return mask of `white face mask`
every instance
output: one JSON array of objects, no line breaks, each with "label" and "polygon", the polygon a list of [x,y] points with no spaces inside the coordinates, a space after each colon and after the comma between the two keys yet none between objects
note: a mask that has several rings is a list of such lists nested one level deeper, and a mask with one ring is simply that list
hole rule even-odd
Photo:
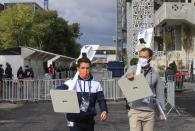
[{"label": "white face mask", "polygon": [[145,67],[149,65],[149,61],[147,59],[143,58],[139,58],[139,65],[140,63],[141,67]]}]

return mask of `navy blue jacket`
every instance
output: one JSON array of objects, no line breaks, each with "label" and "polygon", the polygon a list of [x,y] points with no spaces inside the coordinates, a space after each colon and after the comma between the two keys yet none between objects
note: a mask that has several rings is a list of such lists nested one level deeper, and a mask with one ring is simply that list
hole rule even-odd
[{"label": "navy blue jacket", "polygon": [[[80,111],[80,113],[68,113],[67,116],[68,121],[70,121],[78,123],[84,123],[82,122],[88,123],[89,121],[89,123],[94,121],[94,117],[97,113],[95,108],[95,104],[97,100],[98,101],[101,112],[108,112],[106,103],[104,97],[104,96],[101,85],[99,82],[94,80],[92,75],[90,75],[90,76],[87,80],[83,80],[79,75],[78,78],[78,79],[74,89],[77,93],[79,105],[80,106],[82,99],[81,100],[82,95],[88,97],[89,97],[90,87],[91,87],[90,99],[90,103],[88,108],[87,111],[87,112]],[[62,85],[56,88],[56,89],[67,90],[71,84],[72,82],[72,80],[69,80],[65,82],[66,83]]]}]

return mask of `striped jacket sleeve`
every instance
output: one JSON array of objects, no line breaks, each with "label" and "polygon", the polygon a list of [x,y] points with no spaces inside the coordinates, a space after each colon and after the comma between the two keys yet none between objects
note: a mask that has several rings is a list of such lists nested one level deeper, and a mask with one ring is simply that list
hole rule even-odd
[{"label": "striped jacket sleeve", "polygon": [[101,112],[105,112],[104,111],[108,113],[107,105],[105,99],[104,98],[104,94],[100,83],[98,84],[97,93],[97,101],[98,101]]}]

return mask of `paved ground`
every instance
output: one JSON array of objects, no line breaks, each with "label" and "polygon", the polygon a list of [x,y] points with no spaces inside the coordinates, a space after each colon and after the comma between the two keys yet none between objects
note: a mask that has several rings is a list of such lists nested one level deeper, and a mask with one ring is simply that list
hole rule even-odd
[{"label": "paved ground", "polygon": [[[64,115],[55,113],[53,111],[51,103],[47,102],[48,103],[41,103],[37,104],[35,103],[31,103],[16,105],[0,103],[0,131],[68,131]],[[178,108],[182,115],[183,116],[179,116],[173,111],[168,117],[168,121],[157,121],[155,125],[155,131],[195,131],[195,92],[185,92],[177,94],[176,102]],[[129,129],[127,114],[127,110],[125,109],[125,105],[124,101],[120,101],[116,102],[111,101],[106,103],[108,103],[109,113],[109,117],[107,122],[100,122],[99,115],[96,117],[96,122],[95,131],[128,131]]]}]

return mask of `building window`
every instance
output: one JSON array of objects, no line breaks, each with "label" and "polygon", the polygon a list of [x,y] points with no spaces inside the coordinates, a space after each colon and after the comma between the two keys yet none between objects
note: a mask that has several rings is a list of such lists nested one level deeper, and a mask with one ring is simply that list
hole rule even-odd
[{"label": "building window", "polygon": [[175,28],[174,32],[175,36],[175,49],[177,50],[181,50],[182,48],[182,39],[181,41],[182,37],[181,39],[182,35],[182,32],[181,25],[176,25]]},{"label": "building window", "polygon": [[[170,46],[170,50],[173,51],[181,51],[182,47],[182,38],[180,37],[182,37],[181,33],[182,35],[181,25],[174,25],[166,27],[165,31],[169,33],[168,34],[169,37],[166,38],[171,40],[169,40],[171,45]],[[165,40],[166,39],[165,37],[167,36],[164,36]]]},{"label": "building window", "polygon": [[173,51],[177,51],[175,50],[180,51],[181,49],[182,44],[181,35],[181,25],[173,25],[175,26],[170,26],[169,29],[171,36],[171,50]]}]

